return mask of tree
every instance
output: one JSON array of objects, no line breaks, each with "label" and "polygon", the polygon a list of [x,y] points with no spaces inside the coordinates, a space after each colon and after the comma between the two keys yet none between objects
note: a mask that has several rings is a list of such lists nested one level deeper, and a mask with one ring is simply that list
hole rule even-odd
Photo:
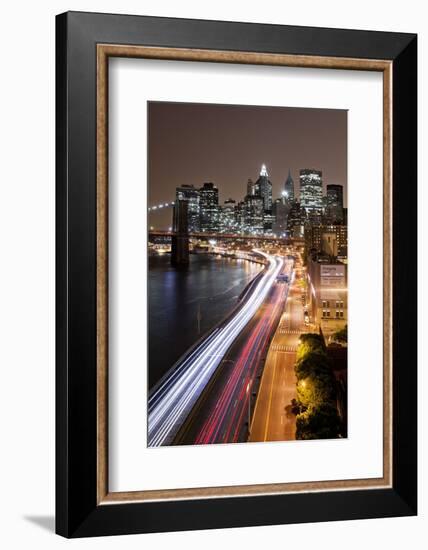
[{"label": "tree", "polygon": [[300,278],[298,281],[298,283],[299,287],[303,290],[306,290],[307,286],[307,283],[305,279],[304,278]]},{"label": "tree", "polygon": [[296,439],[306,440],[315,439],[322,439],[337,438],[337,436],[340,431],[340,420],[335,406],[330,403],[325,403],[325,404],[309,409],[305,412],[297,415],[296,422]]},{"label": "tree", "polygon": [[347,326],[346,324],[345,327],[336,332],[332,335],[334,340],[338,341],[339,342],[347,343],[348,339],[348,335]]},{"label": "tree", "polygon": [[325,352],[321,350],[317,350],[313,351],[310,351],[301,358],[296,361],[295,367],[296,377],[299,379],[305,378],[311,375],[316,375],[320,373],[331,372],[329,361],[327,356]]},{"label": "tree", "polygon": [[318,351],[325,351],[325,345],[323,339],[319,334],[313,333],[308,333],[304,334],[301,334],[299,340],[300,340],[297,352],[297,358],[298,360],[302,358],[306,355],[311,352]]},{"label": "tree", "polygon": [[297,387],[297,395],[298,399],[302,405],[308,408],[321,406],[325,403],[333,403],[335,400],[335,393],[331,378],[328,373],[324,373],[315,377],[313,376],[308,377],[298,382]]},{"label": "tree", "polygon": [[297,400],[295,409],[303,411],[296,416],[296,439],[313,439],[336,438],[340,432],[341,425],[336,406],[336,389],[334,377],[326,351],[324,340],[320,334],[309,333],[301,335],[297,355],[297,360],[295,364],[295,370],[297,381]]}]

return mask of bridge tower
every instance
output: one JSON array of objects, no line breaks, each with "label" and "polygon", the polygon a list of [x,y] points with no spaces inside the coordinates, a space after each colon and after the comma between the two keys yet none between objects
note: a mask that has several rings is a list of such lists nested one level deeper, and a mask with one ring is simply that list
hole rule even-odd
[{"label": "bridge tower", "polygon": [[189,264],[189,243],[188,220],[188,201],[177,199],[173,209],[173,229],[174,233],[171,238],[171,264],[176,267],[187,267]]}]

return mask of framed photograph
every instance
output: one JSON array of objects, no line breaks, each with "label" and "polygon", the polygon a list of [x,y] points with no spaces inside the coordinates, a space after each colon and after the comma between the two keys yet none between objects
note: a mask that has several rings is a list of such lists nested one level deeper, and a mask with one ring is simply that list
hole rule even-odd
[{"label": "framed photograph", "polygon": [[410,34],[69,12],[56,17],[57,223],[56,519],[58,535],[74,537],[415,515],[417,511],[416,324],[417,36]]}]

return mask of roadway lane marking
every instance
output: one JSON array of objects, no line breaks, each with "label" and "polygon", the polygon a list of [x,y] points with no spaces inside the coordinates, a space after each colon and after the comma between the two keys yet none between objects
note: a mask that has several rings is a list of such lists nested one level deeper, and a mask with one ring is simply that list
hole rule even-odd
[{"label": "roadway lane marking", "polygon": [[273,389],[275,378],[278,354],[276,353],[275,352],[275,357],[274,368],[271,385],[269,401],[267,418],[266,421],[264,437],[264,441],[266,441],[269,423],[271,407],[273,391]]},{"label": "roadway lane marking", "polygon": [[282,352],[295,352],[297,351],[297,347],[295,346],[280,344],[274,344],[271,349],[273,350],[271,351]]}]

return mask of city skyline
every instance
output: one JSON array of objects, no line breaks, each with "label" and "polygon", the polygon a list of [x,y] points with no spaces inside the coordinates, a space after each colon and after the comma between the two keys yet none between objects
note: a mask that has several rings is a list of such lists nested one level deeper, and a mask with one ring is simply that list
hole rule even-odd
[{"label": "city skyline", "polygon": [[[239,202],[245,196],[248,179],[257,180],[262,164],[266,165],[272,185],[273,201],[280,196],[290,171],[294,181],[296,198],[299,198],[300,186],[299,176],[302,169],[313,169],[323,172],[323,195],[326,195],[327,185],[342,185],[344,206],[347,198],[347,112],[340,110],[314,109],[281,107],[264,107],[152,102],[149,107],[149,205],[174,201],[176,188],[185,185],[193,185],[198,189],[206,182],[212,182],[219,189],[219,204],[231,198]],[[163,210],[150,217],[150,224],[165,228],[171,226],[171,212]]]},{"label": "city skyline", "polygon": [[[169,207],[174,207],[172,225],[168,229],[182,234],[188,232],[195,234],[201,231],[206,234],[220,234],[261,235],[279,237],[304,237],[304,226],[317,224],[327,225],[346,224],[347,212],[343,205],[343,185],[327,184],[326,194],[323,193],[322,172],[306,169],[300,170],[300,202],[294,200],[294,182],[289,173],[280,197],[273,200],[272,193],[272,185],[265,165],[262,165],[258,179],[254,182],[250,178],[247,183],[247,193],[240,202],[230,199],[225,200],[223,205],[219,204],[219,189],[212,183],[205,182],[199,190],[192,185],[185,185],[176,188],[176,201],[149,207],[149,212],[155,216]],[[154,226],[150,224],[150,230],[155,230]]]}]

